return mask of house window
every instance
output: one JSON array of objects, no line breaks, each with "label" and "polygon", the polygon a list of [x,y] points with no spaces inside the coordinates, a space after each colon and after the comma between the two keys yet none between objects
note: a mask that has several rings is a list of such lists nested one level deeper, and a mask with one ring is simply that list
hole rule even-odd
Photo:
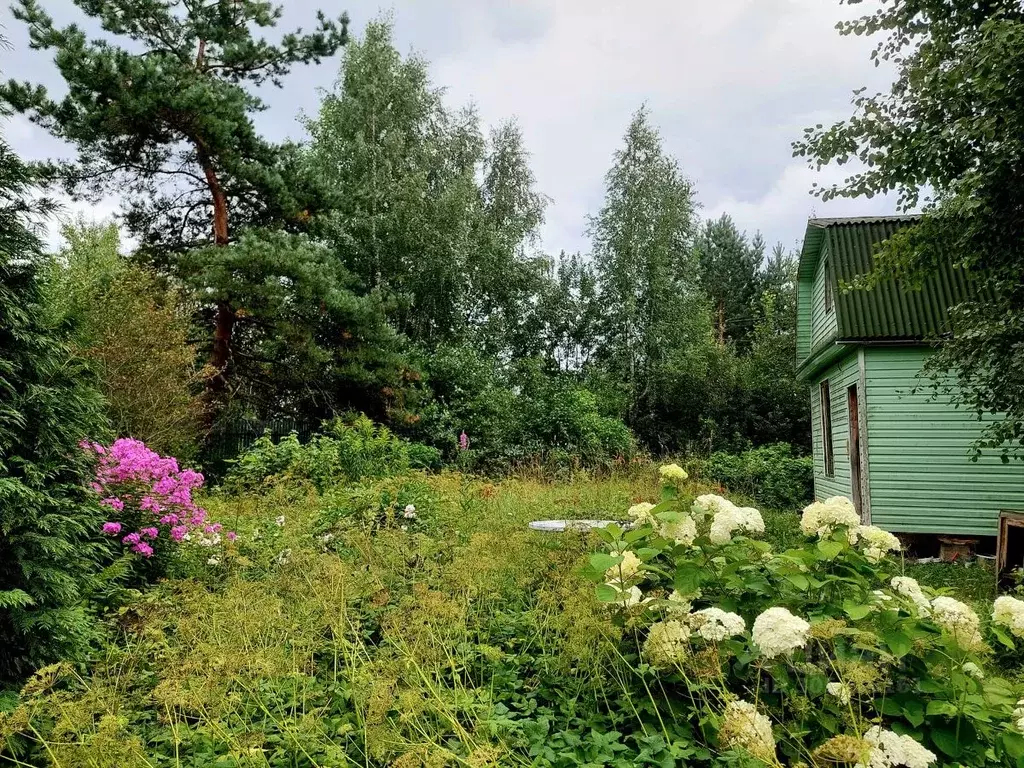
[{"label": "house window", "polygon": [[825,476],[830,478],[834,476],[833,438],[832,427],[830,387],[828,379],[820,382],[819,389],[822,440],[823,444],[823,463]]},{"label": "house window", "polygon": [[830,270],[828,263],[826,263],[824,271],[824,303],[825,313],[828,314],[833,311],[833,299],[832,284]]}]

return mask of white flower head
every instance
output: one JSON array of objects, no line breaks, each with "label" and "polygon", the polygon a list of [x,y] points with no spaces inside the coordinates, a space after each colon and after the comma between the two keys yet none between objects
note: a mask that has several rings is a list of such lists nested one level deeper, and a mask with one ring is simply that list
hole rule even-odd
[{"label": "white flower head", "polygon": [[285,548],[280,552],[276,558],[277,563],[281,565],[287,564],[289,562],[291,554],[291,548]]},{"label": "white flower head", "polygon": [[837,699],[841,704],[846,705],[850,703],[852,697],[850,688],[846,683],[838,682],[829,682],[826,687],[827,693]]},{"label": "white flower head", "polygon": [[640,558],[633,552],[628,550],[610,552],[613,557],[623,557],[622,563],[612,566],[610,570],[614,576],[624,581],[630,579],[638,573],[642,565]]},{"label": "white flower head", "polygon": [[995,600],[993,607],[992,619],[994,623],[1005,627],[1014,635],[1018,637],[1024,637],[1024,601],[1004,594]]},{"label": "white flower head", "polygon": [[608,582],[607,585],[613,588],[617,592],[614,602],[624,608],[631,608],[646,603],[650,599],[644,599],[643,594],[639,587],[635,585],[624,589],[618,582]]},{"label": "white flower head", "polygon": [[964,674],[977,680],[983,680],[985,677],[984,671],[975,663],[970,661],[963,664],[961,668]]},{"label": "white flower head", "polygon": [[683,468],[673,462],[672,464],[664,465],[659,468],[659,473],[662,480],[668,482],[681,482],[688,479],[688,474]]},{"label": "white flower head", "polygon": [[802,532],[808,536],[815,536],[822,538],[829,536],[836,527],[844,526],[851,530],[860,525],[860,518],[851,501],[845,497],[832,497],[823,502],[814,502],[804,508],[800,524]]},{"label": "white flower head", "polygon": [[900,735],[873,725],[864,735],[864,740],[872,747],[865,763],[858,763],[855,768],[927,768],[938,758],[935,754],[925,748],[910,735]]},{"label": "white flower head", "polygon": [[643,645],[643,651],[646,658],[654,667],[669,667],[685,658],[689,652],[690,629],[680,620],[667,620],[654,623],[649,629],[648,636]]},{"label": "white flower head", "polygon": [[926,617],[931,615],[931,604],[928,598],[923,592],[919,584],[914,578],[898,576],[892,579],[890,583],[893,590],[899,595],[905,598],[915,607],[918,614]]},{"label": "white flower head", "polygon": [[207,560],[207,565],[214,566],[219,565],[220,561],[220,557],[212,556]]},{"label": "white flower head", "polygon": [[727,500],[714,515],[709,533],[710,540],[716,544],[724,544],[730,542],[734,532],[739,531],[749,533],[763,533],[765,529],[761,514],[757,509],[750,507],[737,507]]},{"label": "white flower head", "polygon": [[948,596],[938,596],[931,601],[932,619],[952,636],[958,645],[965,649],[978,648],[983,642],[979,629],[980,621],[976,613],[964,603]]},{"label": "white flower head", "polygon": [[691,516],[687,515],[676,521],[662,523],[660,533],[663,537],[673,540],[679,545],[690,547],[692,545],[697,536],[697,528],[696,523]]},{"label": "white flower head", "polygon": [[410,504],[405,507],[403,514],[404,519],[416,519],[417,515],[416,509],[414,505]]},{"label": "white flower head", "polygon": [[696,498],[693,503],[691,509],[693,514],[697,520],[702,521],[709,516],[713,516],[720,511],[725,509],[734,508],[734,505],[729,500],[714,494],[704,494]]},{"label": "white flower head", "polygon": [[636,526],[651,525],[655,525],[657,522],[651,512],[655,505],[647,502],[642,502],[631,506],[628,510],[628,515]]},{"label": "white flower head", "polygon": [[728,638],[742,634],[746,628],[744,619],[737,614],[725,611],[715,606],[695,611],[690,617],[690,625],[699,636],[712,642],[719,642]]},{"label": "white flower head", "polygon": [[665,612],[672,615],[680,615],[684,616],[689,615],[692,605],[693,596],[684,595],[674,589],[666,599],[667,604],[665,607]]},{"label": "white flower head", "polygon": [[849,530],[851,544],[860,544],[867,559],[873,563],[878,563],[887,554],[891,552],[898,552],[902,549],[899,540],[891,533],[874,525],[859,525]]},{"label": "white flower head", "polygon": [[275,518],[275,522],[278,527],[283,527],[285,524],[285,515],[280,515]]},{"label": "white flower head", "polygon": [[776,764],[775,743],[771,727],[771,722],[766,715],[758,712],[754,704],[741,700],[733,700],[726,705],[719,731],[719,737],[723,745],[728,748],[743,750],[768,764]]},{"label": "white flower head", "polygon": [[809,623],[781,607],[772,607],[760,614],[754,621],[752,632],[752,639],[762,655],[769,659],[789,654],[805,645],[808,639]]}]

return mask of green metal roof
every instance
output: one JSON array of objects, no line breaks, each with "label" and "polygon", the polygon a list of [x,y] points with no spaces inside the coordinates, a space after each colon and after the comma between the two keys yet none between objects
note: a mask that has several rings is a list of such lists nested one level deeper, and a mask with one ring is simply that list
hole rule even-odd
[{"label": "green metal roof", "polygon": [[919,221],[918,216],[887,216],[879,217],[809,219],[799,265],[800,280],[812,280],[819,259],[824,251],[829,261],[838,330],[836,341],[919,341],[939,336],[949,331],[949,309],[969,296],[971,288],[964,271],[948,264],[926,279],[919,289],[907,286],[898,280],[885,280],[868,289],[840,289],[839,285],[845,285],[872,271],[876,252],[880,244],[900,229]]}]

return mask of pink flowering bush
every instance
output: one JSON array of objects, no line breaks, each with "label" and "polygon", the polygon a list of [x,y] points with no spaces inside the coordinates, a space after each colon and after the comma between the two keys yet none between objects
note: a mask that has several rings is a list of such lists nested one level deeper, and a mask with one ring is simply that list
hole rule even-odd
[{"label": "pink flowering bush", "polygon": [[[195,539],[198,543],[213,547],[221,543],[222,524],[210,521],[206,511],[194,501],[193,492],[203,486],[204,476],[193,470],[180,468],[175,458],[160,455],[138,440],[123,437],[108,447],[84,440],[80,447],[97,457],[96,476],[91,488],[101,497],[100,503],[108,512],[108,521],[103,524],[101,531],[104,535],[117,538],[134,553],[150,559],[159,548]],[[229,531],[225,536],[230,542],[236,537]]]}]

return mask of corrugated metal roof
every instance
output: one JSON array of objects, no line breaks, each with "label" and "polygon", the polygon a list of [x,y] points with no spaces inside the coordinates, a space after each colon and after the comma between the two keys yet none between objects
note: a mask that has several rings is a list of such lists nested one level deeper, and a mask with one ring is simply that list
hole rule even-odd
[{"label": "corrugated metal roof", "polygon": [[963,270],[946,265],[925,280],[920,289],[915,289],[897,280],[882,281],[869,289],[840,290],[839,286],[851,283],[857,278],[872,272],[874,256],[880,244],[900,229],[918,220],[917,216],[886,216],[882,217],[858,217],[809,220],[799,267],[801,279],[813,279],[813,273],[822,252],[827,254],[835,299],[838,341],[879,340],[918,340],[936,337],[949,331],[949,309],[970,295],[971,289]]}]

